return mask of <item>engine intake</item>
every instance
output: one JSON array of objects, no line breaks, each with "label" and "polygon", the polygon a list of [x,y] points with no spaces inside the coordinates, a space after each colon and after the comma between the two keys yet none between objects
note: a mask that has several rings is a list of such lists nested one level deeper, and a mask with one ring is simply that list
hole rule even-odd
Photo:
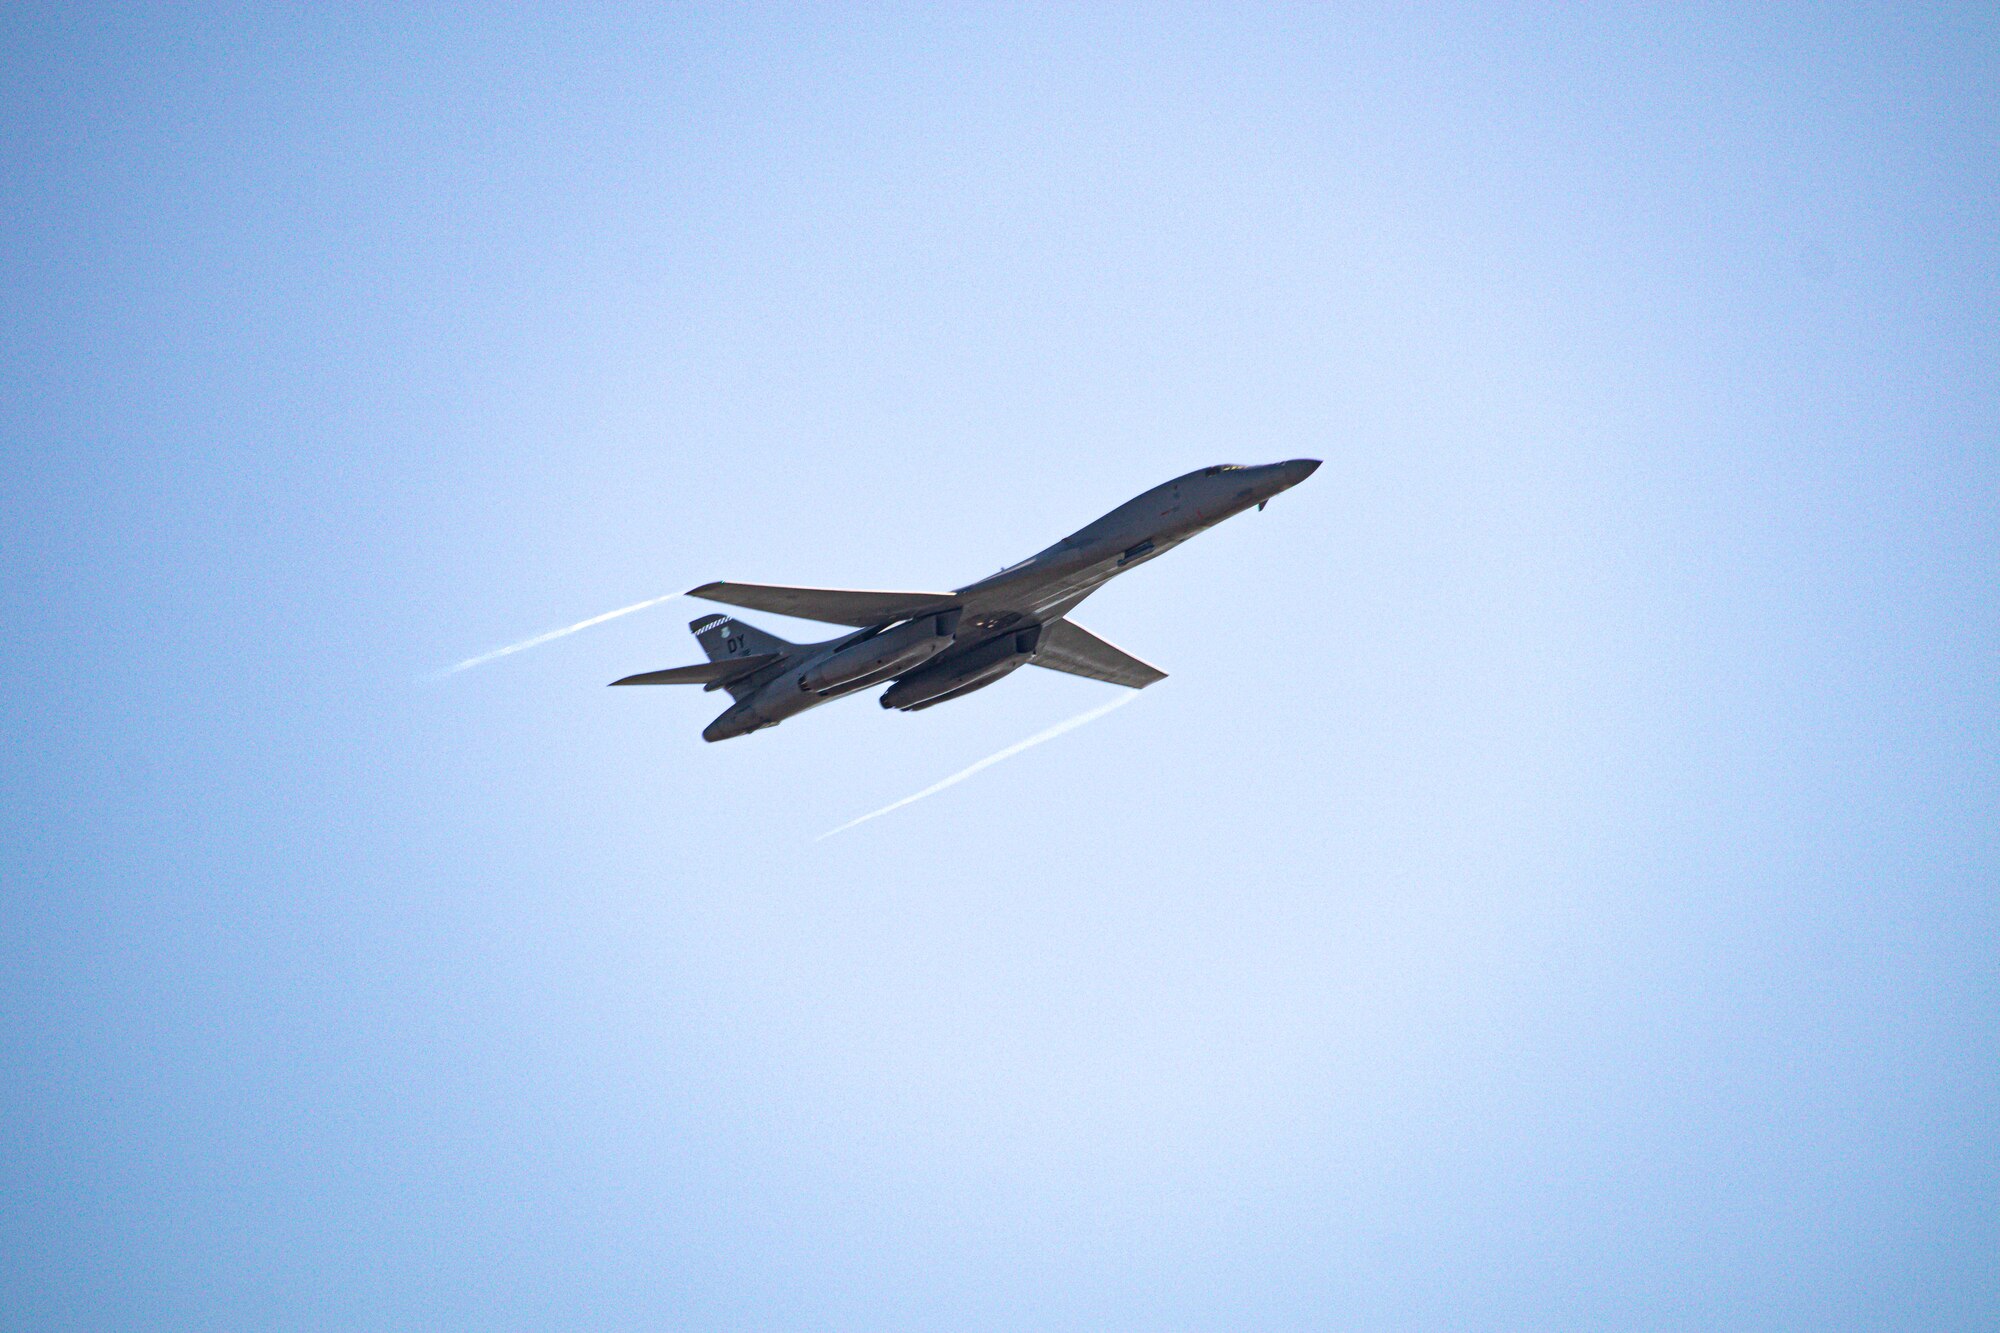
[{"label": "engine intake", "polygon": [[802,672],[797,681],[802,692],[821,693],[860,686],[897,675],[923,663],[953,643],[960,612],[955,610],[916,618],[855,642]]},{"label": "engine intake", "polygon": [[970,692],[973,687],[994,680],[1031,661],[1038,645],[1041,627],[1037,625],[1018,631],[997,636],[945,661],[927,664],[901,679],[880,697],[883,708],[910,710],[948,694]]}]

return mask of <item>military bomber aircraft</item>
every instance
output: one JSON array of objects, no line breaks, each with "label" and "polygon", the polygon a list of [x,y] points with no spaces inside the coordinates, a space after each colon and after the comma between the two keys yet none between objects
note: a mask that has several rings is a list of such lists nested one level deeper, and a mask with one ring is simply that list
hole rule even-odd
[{"label": "military bomber aircraft", "polygon": [[1213,465],[1156,486],[1029,559],[951,593],[842,590],[715,582],[692,589],[688,595],[719,603],[853,628],[856,632],[820,643],[794,644],[729,616],[712,613],[690,623],[709,662],[624,677],[612,685],[691,684],[728,691],[735,702],[702,732],[709,743],[748,734],[851,692],[893,680],[880,705],[910,713],[962,697],[1030,664],[1138,689],[1165,678],[1166,674],[1065,619],[1071,610],[1105,582],[1223,520],[1297,485],[1319,467],[1319,460],[1299,459],[1260,466]]}]

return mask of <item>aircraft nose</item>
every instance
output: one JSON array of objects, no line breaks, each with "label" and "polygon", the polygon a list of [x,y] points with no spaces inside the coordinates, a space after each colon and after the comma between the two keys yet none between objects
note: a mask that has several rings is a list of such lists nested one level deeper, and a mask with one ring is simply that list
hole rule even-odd
[{"label": "aircraft nose", "polygon": [[1272,494],[1291,488],[1308,478],[1321,464],[1321,459],[1295,459],[1268,465],[1264,468]]}]

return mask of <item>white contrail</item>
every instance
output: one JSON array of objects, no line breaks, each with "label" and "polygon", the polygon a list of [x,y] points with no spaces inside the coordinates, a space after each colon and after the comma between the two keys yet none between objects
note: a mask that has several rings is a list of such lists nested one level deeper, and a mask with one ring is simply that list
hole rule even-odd
[{"label": "white contrail", "polygon": [[460,662],[423,678],[430,681],[436,681],[505,656],[531,648],[625,615],[633,613],[675,598],[681,594],[670,594],[644,601],[596,616],[573,625],[547,632],[522,641]]},{"label": "white contrail", "polygon": [[1013,744],[922,790],[875,811],[861,816],[818,836],[815,841],[823,840],[949,788],[984,769],[1097,719],[1122,706],[1137,697],[1138,691],[1131,691],[1105,704],[1050,727],[1026,739]]}]

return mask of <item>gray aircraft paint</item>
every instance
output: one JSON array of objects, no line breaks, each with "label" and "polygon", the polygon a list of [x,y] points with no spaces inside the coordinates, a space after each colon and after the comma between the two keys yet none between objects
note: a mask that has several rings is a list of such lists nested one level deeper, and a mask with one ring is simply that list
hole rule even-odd
[{"label": "gray aircraft paint", "polygon": [[706,664],[624,677],[613,685],[686,683],[727,690],[736,702],[702,732],[711,743],[775,725],[800,712],[883,681],[894,681],[881,698],[883,707],[914,711],[964,696],[1030,664],[1141,689],[1165,674],[1065,620],[1070,611],[1104,583],[1237,513],[1262,504],[1311,475],[1320,461],[1301,459],[1259,466],[1216,465],[1186,474],[1143,493],[1028,559],[951,593],[876,592],[712,583],[693,589],[690,596],[857,627],[855,633],[813,644],[793,644],[722,613],[703,616],[689,626],[711,659]]}]

